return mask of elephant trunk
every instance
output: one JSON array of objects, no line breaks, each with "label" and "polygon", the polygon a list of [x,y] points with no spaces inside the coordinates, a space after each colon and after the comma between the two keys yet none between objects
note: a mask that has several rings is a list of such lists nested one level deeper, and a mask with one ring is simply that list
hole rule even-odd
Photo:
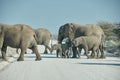
[{"label": "elephant trunk", "polygon": [[35,39],[37,44],[38,44],[38,36],[37,38],[36,34],[33,35]]},{"label": "elephant trunk", "polygon": [[58,36],[58,43],[62,43],[63,37],[59,35]]}]

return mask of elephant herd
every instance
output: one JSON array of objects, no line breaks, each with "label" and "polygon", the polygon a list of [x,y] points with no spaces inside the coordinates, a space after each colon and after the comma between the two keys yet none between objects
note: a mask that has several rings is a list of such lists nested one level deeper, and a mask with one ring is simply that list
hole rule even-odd
[{"label": "elephant herd", "polygon": [[[61,50],[61,57],[64,56],[65,56],[69,57],[68,53],[71,53],[68,51],[73,51],[73,56],[71,57],[75,58],[80,57],[81,49],[83,48],[87,57],[90,58],[90,57],[88,54],[88,53],[91,49],[92,52],[91,57],[96,57],[96,54],[102,53],[101,54],[100,58],[105,58],[104,48],[103,50],[105,37],[103,30],[98,26],[94,25],[81,25],[73,23],[68,23],[63,25],[59,28],[58,37],[58,44],[52,46],[51,48],[48,46],[52,35],[51,34],[47,29],[42,28],[38,29],[34,29],[29,26],[30,25],[20,24],[11,25],[5,24],[0,24],[0,46],[2,55],[2,59],[6,61],[7,61],[6,54],[7,46],[14,47],[12,48],[20,49],[21,51],[19,58],[16,60],[20,61],[24,61],[24,55],[28,48],[31,49],[36,56],[36,61],[41,60],[41,57],[38,51],[38,49],[37,45],[44,45],[45,47],[45,52],[43,53],[47,53],[47,48],[52,52],[53,50],[57,50],[57,56],[58,58],[58,54]],[[64,39],[66,39],[65,43],[63,44]]]},{"label": "elephant herd", "polygon": [[[58,39],[59,44],[61,44],[64,38],[69,38],[70,40],[70,42],[72,46],[73,56],[71,57],[75,58],[80,57],[81,49],[83,48],[85,52],[85,55],[89,58],[96,58],[96,53],[99,56],[98,54],[101,53],[101,54],[100,58],[104,58],[106,57],[104,51],[104,49],[105,35],[102,29],[100,29],[102,28],[96,25],[93,25],[89,24],[83,25],[72,23],[68,23],[63,25],[59,28]],[[92,52],[90,57],[88,54],[88,52],[91,50]]]}]

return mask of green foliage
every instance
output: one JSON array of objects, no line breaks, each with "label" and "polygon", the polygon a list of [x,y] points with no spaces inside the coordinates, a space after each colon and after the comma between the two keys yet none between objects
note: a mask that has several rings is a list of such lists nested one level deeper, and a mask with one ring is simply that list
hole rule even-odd
[{"label": "green foliage", "polygon": [[116,54],[120,54],[120,41],[117,39],[120,39],[120,22],[119,24],[117,23],[112,23],[105,21],[102,21],[98,22],[98,24],[103,30],[106,36],[106,44],[105,42],[106,46],[105,47],[108,52]]},{"label": "green foliage", "polygon": [[112,31],[117,35],[118,39],[120,39],[120,23],[118,25],[117,23],[117,27]]},{"label": "green foliage", "polygon": [[112,36],[116,36],[116,34],[112,31],[116,28],[116,24],[114,23],[110,23],[106,21],[101,21],[97,23],[99,24],[98,25],[102,28],[104,32],[107,37]]}]

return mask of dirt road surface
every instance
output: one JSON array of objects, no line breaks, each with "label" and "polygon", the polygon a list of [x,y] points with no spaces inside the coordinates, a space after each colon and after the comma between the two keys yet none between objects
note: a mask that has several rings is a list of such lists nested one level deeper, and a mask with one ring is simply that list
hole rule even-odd
[{"label": "dirt road surface", "polygon": [[[70,59],[56,58],[56,55],[46,54],[42,54],[42,60],[40,61],[35,61],[35,55],[33,54],[25,54],[25,61],[18,62],[16,61],[10,64],[4,69],[0,71],[0,80],[120,80],[120,58],[114,57],[108,57],[105,59],[86,59],[86,57],[84,56],[80,57],[83,59]],[[17,57],[13,57],[17,60],[18,55]]]}]

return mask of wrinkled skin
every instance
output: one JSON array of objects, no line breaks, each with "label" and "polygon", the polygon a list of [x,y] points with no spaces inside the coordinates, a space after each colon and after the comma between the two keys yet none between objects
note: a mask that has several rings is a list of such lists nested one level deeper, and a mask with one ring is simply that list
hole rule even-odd
[{"label": "wrinkled skin", "polygon": [[50,52],[51,50],[50,46],[49,48],[49,43],[52,36],[51,34],[47,29],[43,28],[39,28],[39,29],[34,30],[36,34],[38,41],[37,39],[37,44],[40,45],[44,45],[45,46],[45,50],[44,53],[47,54],[48,53],[47,49],[49,49]]},{"label": "wrinkled skin", "polygon": [[7,61],[6,54],[7,46],[9,46],[15,48],[20,48],[21,50],[20,57],[19,55],[18,61],[24,61],[24,53],[26,52],[27,48],[30,48],[36,55],[36,60],[41,60],[41,57],[38,51],[37,46],[37,41],[36,43],[37,38],[35,33],[32,28],[27,25],[19,24],[14,25],[0,24],[0,31],[3,31],[4,33],[3,40],[3,44],[1,49],[2,57],[3,60]]},{"label": "wrinkled skin", "polygon": [[[59,28],[58,38],[58,42],[61,43],[64,38],[69,37],[71,41],[75,38],[82,36],[93,36],[93,35],[97,37],[100,41],[101,42],[100,47],[101,57],[99,58],[105,58],[104,49],[103,51],[103,46],[105,38],[104,32],[103,31],[99,26],[93,25],[81,25],[73,23],[68,23],[64,25]],[[76,58],[77,48],[75,47],[73,47],[73,58]]]},{"label": "wrinkled skin", "polygon": [[[96,36],[83,36],[81,37],[75,38],[72,42],[73,46],[80,48],[83,48],[85,51],[85,55],[86,53],[87,58],[91,58],[90,57],[88,54],[91,49],[94,55],[94,58],[97,58],[96,53],[97,55],[97,51],[98,51],[100,46],[100,42],[97,38]],[[79,56],[80,56],[80,55],[79,54]]]}]

